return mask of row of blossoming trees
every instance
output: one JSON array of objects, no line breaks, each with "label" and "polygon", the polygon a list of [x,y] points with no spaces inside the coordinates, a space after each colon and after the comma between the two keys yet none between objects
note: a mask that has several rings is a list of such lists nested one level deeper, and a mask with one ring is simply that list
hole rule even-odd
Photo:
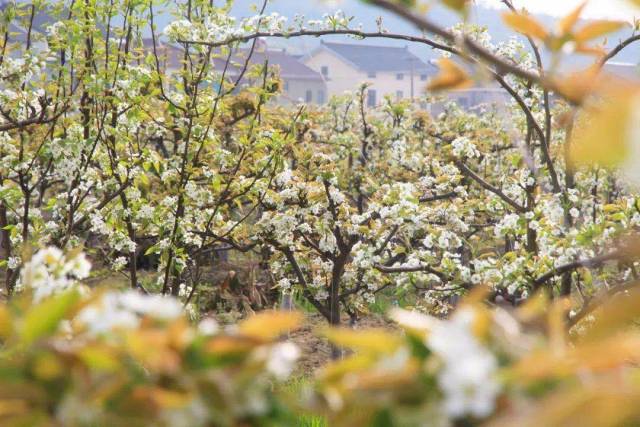
[{"label": "row of blossoming trees", "polygon": [[[156,15],[169,13],[154,2],[62,2],[7,5],[4,13],[0,213],[3,269],[7,296],[16,290],[25,247],[50,245],[66,248],[91,245],[94,256],[112,270],[124,270],[132,287],[193,299],[203,284],[200,266],[209,265],[215,251],[253,252],[266,262],[277,287],[287,293],[295,289],[332,323],[339,323],[341,306],[354,316],[380,293],[418,293],[429,307],[446,312],[451,298],[483,283],[492,286],[494,298],[517,303],[542,287],[560,295],[577,294],[585,306],[601,284],[616,285],[636,277],[635,265],[613,249],[618,238],[638,224],[640,216],[635,198],[615,175],[600,167],[576,168],[569,159],[576,105],[582,104],[601,65],[618,51],[606,52],[597,46],[600,37],[623,26],[605,21],[579,26],[579,9],[550,32],[522,13],[507,14],[507,23],[529,36],[528,46],[516,39],[495,45],[483,29],[469,25],[433,31],[437,37],[406,37],[443,53],[442,74],[431,81],[432,90],[461,87],[473,83],[468,74],[475,67],[479,79],[492,79],[512,96],[509,115],[480,111],[471,114],[452,105],[435,119],[409,105],[387,101],[379,110],[365,110],[365,88],[332,101],[326,109],[285,111],[268,104],[280,89],[276,69],[248,65],[258,37],[290,37],[339,33],[356,37],[403,38],[383,28],[371,34],[350,26],[352,20],[339,13],[320,21],[288,20],[270,13],[237,22],[227,9],[193,1],[168,7],[183,17],[159,32],[155,26]],[[547,43],[557,64],[568,48],[597,54],[596,65],[583,74],[561,78],[555,69],[544,70],[539,44]],[[158,254],[160,261],[152,283],[142,281],[137,263],[143,254]],[[243,41],[250,44],[240,75],[231,72],[234,49]],[[167,58],[167,40],[182,48]],[[467,70],[448,58],[453,55],[469,64]],[[420,17],[401,8],[408,17],[425,26]],[[173,73],[167,73],[167,62],[180,61]],[[214,57],[227,65],[214,67]],[[619,263],[602,265],[612,258]]]},{"label": "row of blossoming trees", "polygon": [[[550,409],[541,425],[562,425],[562,414],[580,414],[580,406],[610,390],[623,392],[620,423],[635,418],[636,385],[615,383],[626,364],[639,356],[634,332],[611,336],[606,326],[619,326],[637,312],[637,296],[627,294],[638,278],[634,232],[640,222],[640,204],[628,181],[637,178],[635,109],[637,87],[602,73],[602,65],[640,38],[626,23],[606,21],[579,23],[580,7],[549,30],[505,0],[505,23],[523,36],[495,45],[484,29],[466,24],[445,30],[427,19],[416,2],[370,1],[413,22],[423,36],[398,35],[384,28],[366,33],[341,13],[314,22],[268,14],[266,1],[257,16],[239,21],[229,15],[230,6],[197,0],[179,2],[82,0],[7,4],[2,13],[0,67],[0,260],[7,299],[22,294],[0,311],[0,335],[13,358],[3,379],[9,391],[0,411],[17,423],[53,420],[68,425],[114,424],[144,408],[131,422],[176,425],[260,425],[286,412],[270,391],[270,382],[285,377],[297,352],[291,346],[272,344],[279,334],[295,326],[295,315],[273,314],[222,332],[207,321],[194,328],[184,323],[176,300],[77,287],[89,275],[87,261],[76,249],[84,245],[95,265],[124,273],[131,288],[150,294],[174,295],[190,306],[208,286],[201,269],[211,266],[214,252],[229,251],[260,257],[281,293],[297,293],[334,325],[340,324],[343,310],[355,320],[379,295],[410,296],[418,307],[435,315],[449,312],[460,294],[474,296],[447,322],[398,311],[395,316],[408,334],[332,332],[329,336],[338,346],[355,347],[356,355],[325,370],[310,406],[322,409],[344,425],[420,425],[464,418],[474,422],[500,410],[517,414],[535,411],[541,393],[582,393],[572,408]],[[319,108],[278,109],[271,101],[280,91],[279,73],[267,64],[249,65],[258,38],[330,35],[410,40],[441,52],[440,73],[428,84],[433,93],[491,81],[504,89],[513,99],[499,115],[491,109],[467,112],[451,104],[436,118],[409,104],[387,100],[378,109],[366,109],[366,85]],[[577,347],[569,344],[565,329],[602,310],[602,326]],[[560,65],[567,52],[594,56],[593,67],[565,76]],[[603,36],[624,28],[630,36],[609,52],[599,45]],[[604,296],[623,294],[624,316],[599,308]],[[481,301],[523,305],[515,317],[500,310],[488,311]],[[153,275],[139,271],[140,257],[152,254],[160,259]],[[607,374],[587,387],[576,380],[584,371]],[[608,359],[592,351],[602,340],[617,351]],[[157,29],[155,22],[170,12],[178,17],[165,29]],[[445,1],[447,5],[466,16],[467,1]],[[248,44],[247,54],[238,70],[236,48]],[[177,66],[168,73],[168,49],[176,55]],[[374,410],[348,411],[366,401]],[[248,381],[262,373],[255,389]],[[518,322],[534,328],[523,333]],[[548,337],[537,329],[548,324]],[[628,174],[610,170],[620,165]]]}]

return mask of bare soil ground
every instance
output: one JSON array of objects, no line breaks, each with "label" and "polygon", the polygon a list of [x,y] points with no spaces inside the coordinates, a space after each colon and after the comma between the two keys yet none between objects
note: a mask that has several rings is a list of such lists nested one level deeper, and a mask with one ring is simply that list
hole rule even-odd
[{"label": "bare soil ground", "polygon": [[[234,262],[217,261],[213,266],[204,268],[202,280],[209,285],[209,290],[204,290],[201,302],[204,317],[211,317],[223,324],[234,323],[246,317],[248,305],[259,298],[261,304],[257,304],[252,308],[257,311],[270,308],[277,308],[279,304],[277,293],[270,292],[269,280],[257,267],[256,263],[250,261],[240,262],[234,259]],[[331,360],[331,348],[327,340],[322,337],[322,329],[329,325],[322,316],[316,313],[305,313],[306,318],[302,328],[292,332],[287,338],[296,344],[302,350],[295,376],[308,377],[312,376],[316,370]],[[126,276],[119,274],[115,274],[100,262],[96,260],[93,277],[86,282],[90,286],[110,285],[119,288],[125,288],[129,285]],[[219,288],[228,281],[231,270],[236,276],[243,292],[235,295],[230,288],[225,294],[227,311],[216,310],[214,305],[206,304],[209,299],[213,302],[217,297]],[[353,328],[359,329],[376,328],[396,330],[396,325],[381,315],[370,313],[362,317]],[[144,278],[155,279],[156,272],[152,271],[140,270],[139,277]],[[349,318],[345,316],[342,320],[342,327],[350,327]],[[248,303],[242,305],[243,300]]]},{"label": "bare soil ground", "polygon": [[[327,326],[326,320],[317,314],[307,314],[303,327],[291,333],[288,338],[293,342],[298,345],[301,350],[301,355],[295,375],[306,377],[312,375],[320,367],[327,363],[331,358],[331,351],[330,346],[326,339],[322,337],[320,332]],[[370,314],[359,321],[355,327],[358,329],[377,328],[393,330],[397,328],[394,323],[380,315]],[[344,327],[349,327],[348,320],[346,317],[343,321]]]}]

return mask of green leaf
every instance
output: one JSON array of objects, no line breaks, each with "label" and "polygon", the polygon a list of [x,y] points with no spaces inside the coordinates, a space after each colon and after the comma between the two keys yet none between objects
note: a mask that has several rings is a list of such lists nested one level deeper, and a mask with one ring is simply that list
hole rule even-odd
[{"label": "green leaf", "polygon": [[152,254],[158,253],[159,252],[159,248],[157,245],[153,245],[146,250],[144,254],[146,256]]},{"label": "green leaf", "polygon": [[73,290],[47,299],[43,302],[32,307],[28,312],[25,317],[22,329],[22,341],[26,346],[45,336],[52,334],[57,330],[60,323],[69,313],[70,309],[76,304],[80,297],[80,295],[77,291]]}]

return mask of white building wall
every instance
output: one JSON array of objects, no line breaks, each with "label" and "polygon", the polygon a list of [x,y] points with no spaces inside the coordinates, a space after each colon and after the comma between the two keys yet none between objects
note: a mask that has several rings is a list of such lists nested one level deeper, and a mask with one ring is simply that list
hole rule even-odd
[{"label": "white building wall", "polygon": [[326,84],[329,96],[341,95],[346,91],[352,91],[356,89],[361,82],[365,81],[366,77],[365,73],[360,73],[357,69],[326,50],[322,49],[317,51],[314,55],[304,60],[304,64],[315,71],[322,74],[322,67],[327,67],[328,71],[326,78]]},{"label": "white building wall", "polygon": [[[367,78],[367,81],[371,83],[370,89],[376,90],[379,104],[385,96],[390,96],[393,100],[402,99],[410,99],[412,94],[411,75],[411,71],[400,73],[393,72],[377,73],[375,78]],[[413,97],[418,98],[425,93],[427,81],[422,81],[420,74],[413,73]],[[398,79],[398,74],[403,74],[402,79]]]},{"label": "white building wall", "polygon": [[[362,83],[366,82],[371,84],[370,90],[376,91],[376,103],[379,104],[383,101],[385,96],[390,96],[394,99],[398,98],[407,99],[411,98],[411,71],[402,72],[403,78],[399,80],[396,72],[378,72],[373,77],[361,71],[331,52],[325,49],[319,49],[310,57],[304,60],[305,65],[317,72],[322,74],[323,67],[327,67],[326,83],[329,96],[341,95],[346,91],[356,91]],[[416,98],[424,94],[427,81],[422,79],[420,73],[415,72],[413,76],[414,94]]]},{"label": "white building wall", "polygon": [[299,102],[311,104],[321,104],[326,103],[329,99],[328,91],[326,85],[321,81],[314,80],[292,79],[284,78],[282,92],[278,98],[278,103],[283,104],[298,104]]}]

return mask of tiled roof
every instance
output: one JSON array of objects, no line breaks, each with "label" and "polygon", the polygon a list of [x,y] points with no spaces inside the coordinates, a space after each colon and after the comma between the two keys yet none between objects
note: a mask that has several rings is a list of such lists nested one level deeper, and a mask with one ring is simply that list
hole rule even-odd
[{"label": "tiled roof", "polygon": [[426,63],[409,51],[407,47],[380,46],[363,44],[352,44],[328,42],[323,41],[322,46],[330,50],[348,62],[365,72],[392,72],[409,71],[413,69],[416,72],[427,72],[435,70],[434,66]]},{"label": "tiled roof", "polygon": [[[321,75],[301,62],[294,56],[283,51],[263,49],[256,49],[251,56],[249,63],[251,65],[263,64],[268,61],[269,66],[275,66],[279,67],[281,78],[305,80],[313,80],[322,81],[323,79]],[[250,49],[240,49],[233,55],[229,70],[230,74],[235,74],[239,73],[249,55]],[[225,57],[221,57],[214,59],[217,69],[222,69],[226,61]]]},{"label": "tiled roof", "polygon": [[[183,63],[184,50],[181,48],[168,43],[166,43],[158,39],[156,39],[155,51],[162,66],[173,69],[181,68]],[[149,37],[141,39],[141,45],[135,40],[132,49],[141,49],[145,55],[152,54],[154,53],[154,46],[153,39]]]},{"label": "tiled roof", "polygon": [[[9,6],[16,6],[25,19],[11,22],[9,28],[11,43],[26,43],[29,23],[28,18],[31,12],[31,2],[17,2],[9,0],[0,0],[0,12],[4,12]],[[68,19],[70,10],[66,7],[58,9],[46,4],[37,8],[33,19],[32,28],[32,32],[46,33],[47,27],[58,21]],[[105,31],[104,25],[101,23],[96,27],[104,33]]]}]

